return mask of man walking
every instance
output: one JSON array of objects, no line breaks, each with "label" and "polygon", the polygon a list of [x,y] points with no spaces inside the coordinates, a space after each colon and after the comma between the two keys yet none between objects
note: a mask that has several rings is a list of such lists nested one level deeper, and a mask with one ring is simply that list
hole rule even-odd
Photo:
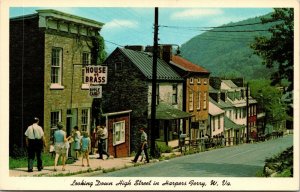
[{"label": "man walking", "polygon": [[98,147],[99,157],[96,159],[103,159],[103,154],[107,155],[107,160],[110,156],[106,150],[106,142],[108,135],[106,126],[97,126],[98,130],[97,132],[98,142]]},{"label": "man walking", "polygon": [[43,167],[42,164],[42,159],[41,155],[43,148],[45,145],[45,141],[43,129],[38,125],[39,121],[40,120],[36,117],[35,117],[32,125],[28,127],[25,133],[26,139],[26,144],[28,148],[28,172],[33,172],[33,163],[36,155],[37,159],[37,165],[38,171],[41,171]]},{"label": "man walking", "polygon": [[144,130],[144,128],[140,128],[139,130],[141,134],[141,142],[140,147],[136,155],[135,156],[134,160],[131,161],[134,163],[136,163],[142,151],[144,151],[145,156],[146,158],[146,162],[149,163],[148,153],[147,151],[148,147],[147,142],[147,135]]}]

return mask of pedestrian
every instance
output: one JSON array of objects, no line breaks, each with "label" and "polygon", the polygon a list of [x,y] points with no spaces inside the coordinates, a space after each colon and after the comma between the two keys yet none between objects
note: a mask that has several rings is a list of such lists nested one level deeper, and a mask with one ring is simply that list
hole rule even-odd
[{"label": "pedestrian", "polygon": [[68,142],[69,136],[67,139],[66,134],[66,133],[63,129],[62,131],[63,126],[62,123],[58,123],[57,126],[58,129],[54,132],[54,140],[55,154],[54,167],[54,171],[57,171],[56,166],[57,168],[57,163],[60,156],[61,156],[62,166],[62,170],[65,171],[65,165],[67,153],[69,143]]},{"label": "pedestrian", "polygon": [[141,134],[141,141],[140,146],[136,155],[135,156],[134,160],[131,161],[134,163],[136,163],[142,151],[144,151],[145,156],[146,158],[146,162],[149,163],[148,153],[147,151],[148,147],[147,142],[147,135],[144,130],[144,128],[140,128],[139,130]]},{"label": "pedestrian", "polygon": [[102,125],[103,126],[98,126],[97,136],[98,144],[98,149],[99,157],[96,159],[103,159],[103,154],[104,154],[108,157],[106,158],[107,160],[110,156],[106,150],[106,143],[108,135],[106,126]]},{"label": "pedestrian", "polygon": [[91,141],[87,132],[85,130],[82,134],[83,136],[81,140],[81,145],[82,161],[82,167],[84,167],[84,159],[88,160],[87,161],[87,166],[90,167],[89,160],[89,153],[91,146]]},{"label": "pedestrian", "polygon": [[96,128],[94,128],[92,133],[91,134],[91,154],[90,152],[91,155],[95,154],[95,152],[97,148],[97,137],[96,139],[97,135],[97,131]]},{"label": "pedestrian", "polygon": [[78,126],[74,126],[73,131],[73,140],[74,140],[73,144],[73,148],[75,152],[75,160],[78,160],[79,155],[80,151],[81,138],[81,134],[79,130]]},{"label": "pedestrian", "polygon": [[143,150],[141,153],[141,157],[140,162],[142,162],[145,156],[145,154]]},{"label": "pedestrian", "polygon": [[42,153],[43,147],[46,147],[45,142],[44,132],[42,128],[38,125],[39,123],[39,119],[36,117],[34,117],[32,125],[28,127],[25,133],[26,139],[26,145],[28,149],[28,172],[33,172],[33,163],[36,155],[37,161],[37,165],[38,171],[41,171],[43,168],[42,157]]}]

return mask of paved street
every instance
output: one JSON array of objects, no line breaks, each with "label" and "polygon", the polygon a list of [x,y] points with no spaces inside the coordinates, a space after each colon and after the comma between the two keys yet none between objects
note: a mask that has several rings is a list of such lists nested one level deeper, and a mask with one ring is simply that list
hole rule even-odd
[{"label": "paved street", "polygon": [[222,148],[191,155],[179,157],[169,160],[143,166],[134,167],[109,173],[96,175],[103,177],[137,177],[141,176],[146,177],[188,177],[254,177],[257,171],[263,168],[265,159],[281,152],[287,148],[293,145],[293,135],[289,135],[282,138],[251,144],[243,144],[238,146]]}]

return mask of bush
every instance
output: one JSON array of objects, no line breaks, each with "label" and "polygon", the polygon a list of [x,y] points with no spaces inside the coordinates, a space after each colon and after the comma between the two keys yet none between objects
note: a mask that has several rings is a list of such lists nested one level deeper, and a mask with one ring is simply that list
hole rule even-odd
[{"label": "bush", "polygon": [[22,148],[16,145],[14,145],[12,149],[11,151],[10,149],[10,157],[15,158],[20,158],[27,157],[27,150],[26,148]]},{"label": "bush", "polygon": [[158,148],[161,153],[168,153],[172,152],[172,147],[168,146],[164,143],[157,143]]}]

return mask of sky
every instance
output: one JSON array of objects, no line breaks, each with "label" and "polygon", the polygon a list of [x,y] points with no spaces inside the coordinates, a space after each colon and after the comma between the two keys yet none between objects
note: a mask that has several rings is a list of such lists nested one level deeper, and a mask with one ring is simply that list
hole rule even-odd
[{"label": "sky", "polygon": [[[108,53],[112,52],[115,48],[128,45],[141,45],[145,46],[149,45],[153,45],[154,27],[154,8],[150,7],[141,8],[137,7],[128,7],[124,8],[116,7],[104,7],[106,8],[96,7],[11,7],[9,10],[9,17],[12,17],[36,13],[35,10],[44,9],[54,9],[71,14],[87,18],[104,23],[105,24],[100,32],[100,34],[104,37],[106,49]],[[259,16],[272,12],[272,8],[202,8],[192,8],[187,7],[183,8],[170,8],[164,7],[159,9],[159,44],[175,44],[180,46],[195,36],[203,32],[199,30],[192,30],[183,27],[214,27]]]}]

